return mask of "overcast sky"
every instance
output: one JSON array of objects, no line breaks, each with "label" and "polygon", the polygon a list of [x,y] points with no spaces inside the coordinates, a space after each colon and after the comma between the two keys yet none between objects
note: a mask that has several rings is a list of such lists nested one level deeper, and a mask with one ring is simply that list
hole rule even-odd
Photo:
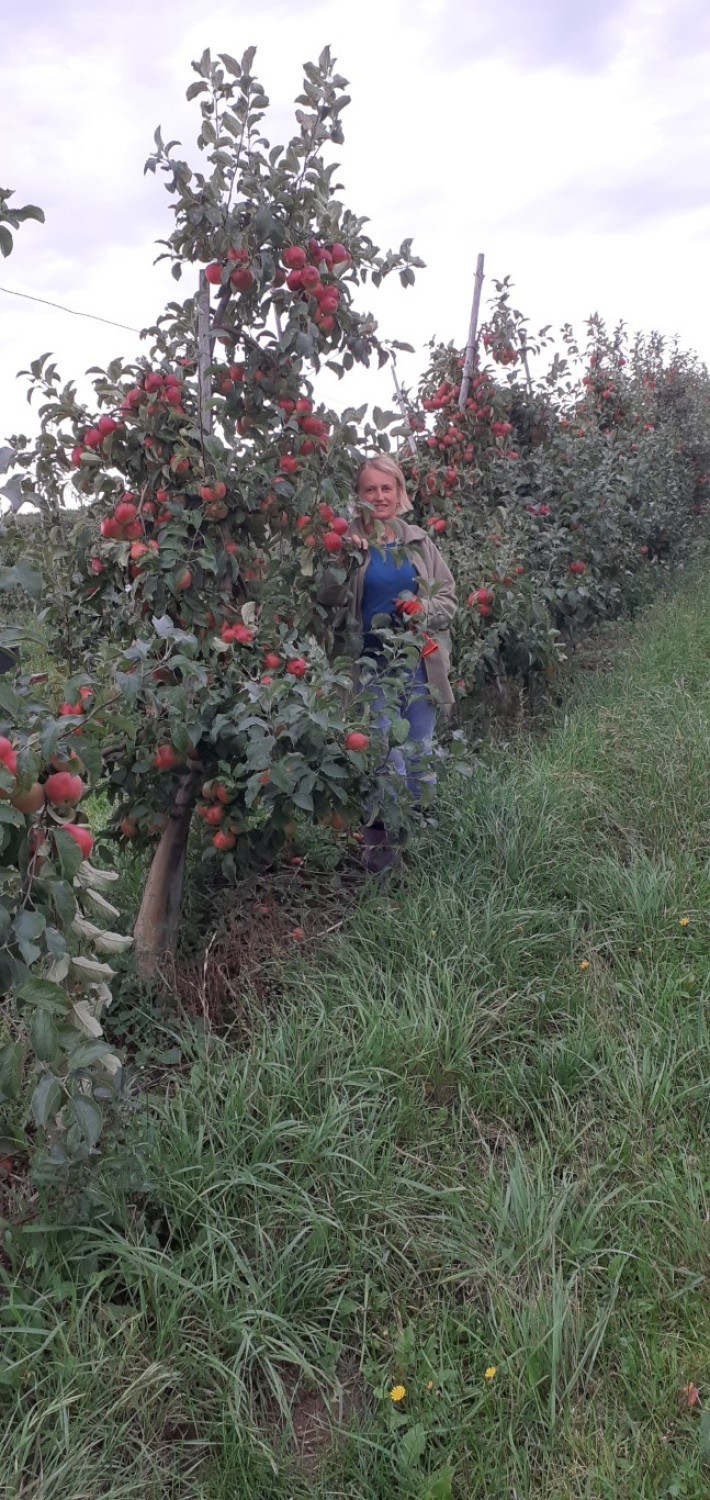
[{"label": "overcast sky", "polygon": [[[423,347],[431,336],[465,342],[476,253],[485,252],[487,277],[512,276],[516,301],[538,325],[582,322],[592,310],[646,331],[656,328],[710,359],[710,312],[706,290],[710,218],[710,7],[707,0],[399,0],[284,0],[229,0],[121,0],[120,5],[99,7],[94,0],[0,0],[0,185],[16,189],[17,201],[41,204],[47,223],[22,226],[11,259],[0,263],[0,284],[139,327],[153,320],[176,287],[165,267],[153,267],[155,240],[170,231],[169,199],[158,177],[142,175],[157,124],[195,160],[199,110],[184,101],[193,61],[207,46],[237,55],[257,44],[256,71],[273,103],[266,132],[273,143],[291,134],[291,102],[301,86],[300,64],[330,44],[354,100],[344,115],[345,143],[337,152],[347,206],[369,216],[371,237],[384,248],[410,236],[427,265],[413,289],[368,294],[383,333]],[[31,422],[16,372],[42,351],[53,351],[65,376],[79,379],[87,366],[139,350],[136,336],[0,294],[0,440]],[[361,375],[327,393],[330,400],[390,402],[388,379]],[[412,380],[424,362],[423,351],[404,367]]]}]

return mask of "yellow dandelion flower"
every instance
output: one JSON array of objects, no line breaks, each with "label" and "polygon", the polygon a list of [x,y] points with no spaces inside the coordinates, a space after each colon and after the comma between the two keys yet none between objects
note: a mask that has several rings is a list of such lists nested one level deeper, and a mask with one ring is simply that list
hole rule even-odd
[{"label": "yellow dandelion flower", "polygon": [[686,928],[689,924],[690,918],[686,915],[679,918],[679,925]]},{"label": "yellow dandelion flower", "polygon": [[389,1390],[389,1399],[394,1402],[399,1402],[406,1396],[406,1389],[404,1385],[400,1384],[396,1384]]},{"label": "yellow dandelion flower", "polygon": [[585,960],[581,961],[579,965],[580,970],[585,971],[590,967],[589,960]]},{"label": "yellow dandelion flower", "polygon": [[497,1367],[490,1364],[486,1369],[484,1373],[484,1377],[487,1381],[491,1381],[495,1378],[497,1371]]}]

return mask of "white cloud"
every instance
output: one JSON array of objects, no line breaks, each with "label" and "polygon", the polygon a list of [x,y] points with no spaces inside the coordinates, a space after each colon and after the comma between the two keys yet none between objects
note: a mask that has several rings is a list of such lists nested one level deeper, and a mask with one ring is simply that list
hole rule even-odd
[{"label": "white cloud", "polygon": [[[533,6],[514,0],[467,9],[444,0],[366,0],[348,9],[332,0],[301,6],[204,3],[197,14],[192,0],[123,0],[120,15],[84,0],[40,1],[4,21],[0,43],[0,92],[4,141],[0,183],[16,188],[18,200],[42,203],[48,223],[23,225],[12,260],[0,265],[0,283],[140,327],[151,321],[176,288],[165,266],[153,267],[156,239],[170,231],[169,201],[158,179],[141,175],[157,123],[195,159],[198,109],[185,103],[191,61],[207,46],[239,55],[252,42],[258,44],[257,70],[272,100],[267,134],[278,140],[291,128],[291,101],[300,87],[300,64],[329,43],[350,83],[353,102],[344,117],[346,142],[339,152],[347,205],[370,216],[373,239],[384,247],[410,235],[429,267],[407,293],[393,283],[369,298],[384,332],[422,347],[430,336],[465,339],[476,252],[484,250],[489,276],[511,274],[532,324],[580,322],[594,309],[646,329],[657,326],[710,357],[710,318],[695,294],[706,272],[704,183],[710,115],[706,86],[710,30],[699,0],[680,0],[672,18],[661,0],[610,0],[590,11],[555,0]],[[67,377],[138,346],[132,335],[0,295],[2,435],[27,423],[26,406],[12,375],[38,353],[51,348]],[[390,378],[362,373],[327,395],[335,403],[369,398],[389,404]],[[422,354],[401,363],[411,381],[424,361]]]}]

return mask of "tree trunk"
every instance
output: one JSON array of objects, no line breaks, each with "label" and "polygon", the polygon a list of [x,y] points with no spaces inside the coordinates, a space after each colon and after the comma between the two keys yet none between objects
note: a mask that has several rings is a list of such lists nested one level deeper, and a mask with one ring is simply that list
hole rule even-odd
[{"label": "tree trunk", "polygon": [[192,773],[183,778],[178,788],[168,824],[161,837],[152,860],[134,930],[136,968],[140,979],[149,979],[155,975],[163,958],[174,951],[180,915],[188,839],[199,776]]}]

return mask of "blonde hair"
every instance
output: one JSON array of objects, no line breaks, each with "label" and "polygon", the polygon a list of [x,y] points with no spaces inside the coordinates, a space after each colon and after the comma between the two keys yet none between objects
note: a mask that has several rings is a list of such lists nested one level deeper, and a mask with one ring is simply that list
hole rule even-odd
[{"label": "blonde hair", "polygon": [[367,469],[373,468],[386,474],[395,481],[398,499],[397,514],[401,515],[408,511],[412,508],[412,503],[407,493],[405,476],[400,466],[388,455],[378,454],[364,460],[358,468],[355,488],[358,493],[362,476]]}]

